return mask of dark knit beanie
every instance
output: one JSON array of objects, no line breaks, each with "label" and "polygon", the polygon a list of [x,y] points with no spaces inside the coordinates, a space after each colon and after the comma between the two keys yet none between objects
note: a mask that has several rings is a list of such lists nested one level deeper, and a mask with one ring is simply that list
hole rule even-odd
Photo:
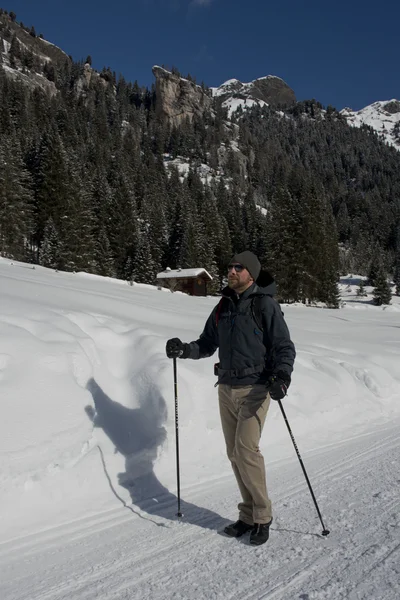
[{"label": "dark knit beanie", "polygon": [[255,282],[260,274],[261,269],[261,265],[256,255],[249,251],[244,251],[244,252],[237,254],[231,259],[230,263],[239,263],[245,267],[249,272]]}]

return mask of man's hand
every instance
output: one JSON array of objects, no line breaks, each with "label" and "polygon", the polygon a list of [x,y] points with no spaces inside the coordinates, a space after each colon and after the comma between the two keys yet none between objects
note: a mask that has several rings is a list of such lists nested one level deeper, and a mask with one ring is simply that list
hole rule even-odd
[{"label": "man's hand", "polygon": [[166,353],[168,358],[178,358],[183,356],[187,344],[183,343],[179,338],[174,338],[167,341],[166,346]]},{"label": "man's hand", "polygon": [[269,393],[271,398],[276,401],[281,400],[287,395],[287,390],[290,384],[291,378],[286,372],[280,371],[270,377],[267,382],[267,389]]}]

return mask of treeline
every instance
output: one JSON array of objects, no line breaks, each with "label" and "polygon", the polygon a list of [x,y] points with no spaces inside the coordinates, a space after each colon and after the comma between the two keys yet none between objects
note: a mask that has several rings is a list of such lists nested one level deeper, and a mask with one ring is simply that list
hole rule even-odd
[{"label": "treeline", "polygon": [[[156,273],[166,268],[204,266],[214,277],[214,292],[218,291],[226,275],[226,264],[232,254],[249,247],[278,279],[280,298],[287,301],[323,301],[332,306],[338,306],[337,283],[339,270],[367,273],[377,261],[385,272],[394,272],[399,260],[399,242],[400,154],[380,143],[371,131],[351,129],[333,109],[325,115],[315,103],[301,103],[284,114],[256,108],[228,122],[226,110],[215,100],[212,114],[174,128],[157,116],[155,87],[148,89],[129,83],[106,68],[101,74],[66,57],[52,64],[52,79],[56,91],[52,92],[11,79],[0,66],[0,254],[58,269],[78,270],[154,284]],[[165,158],[183,157],[190,163],[189,174],[184,178]],[[213,176],[206,181],[199,176],[201,163],[207,164]],[[16,68],[21,68],[21,57],[17,58]]]}]

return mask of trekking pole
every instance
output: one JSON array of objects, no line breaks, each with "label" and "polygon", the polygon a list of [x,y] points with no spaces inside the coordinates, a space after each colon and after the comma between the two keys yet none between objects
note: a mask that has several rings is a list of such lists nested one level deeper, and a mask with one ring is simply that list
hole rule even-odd
[{"label": "trekking pole", "polygon": [[176,444],[176,459],[177,481],[177,490],[178,510],[177,515],[180,519],[183,516],[181,511],[180,500],[180,474],[179,451],[179,432],[178,409],[178,403],[177,380],[177,359],[173,358],[174,385],[175,405],[175,422]]},{"label": "trekking pole", "polygon": [[278,400],[279,405],[284,419],[296,452],[301,466],[307,483],[318,514],[320,520],[323,528],[322,535],[325,536],[329,535],[330,531],[325,527],[315,496],[304,465],[299,451],[287,418],[282,404],[281,400]]}]

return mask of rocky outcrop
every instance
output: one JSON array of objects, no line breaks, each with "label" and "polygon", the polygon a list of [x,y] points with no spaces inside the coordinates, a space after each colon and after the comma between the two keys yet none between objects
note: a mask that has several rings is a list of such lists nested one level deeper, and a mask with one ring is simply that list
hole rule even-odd
[{"label": "rocky outcrop", "polygon": [[178,126],[186,119],[192,121],[194,116],[202,117],[205,111],[211,110],[211,99],[201,87],[190,81],[166,70],[158,66],[154,66],[152,70],[156,80],[156,112],[163,118],[167,119],[171,125]]},{"label": "rocky outcrop", "polygon": [[253,81],[251,87],[251,93],[253,96],[262,100],[269,104],[272,108],[279,107],[288,107],[294,105],[296,102],[296,97],[294,92],[281,78],[273,76],[268,76]]},{"label": "rocky outcrop", "polygon": [[392,100],[383,106],[384,110],[390,114],[393,115],[399,113],[400,113],[400,101],[396,100]]},{"label": "rocky outcrop", "polygon": [[224,101],[229,99],[248,100],[258,103],[267,104],[272,108],[285,108],[294,105],[296,101],[295,93],[281,78],[269,75],[265,77],[260,78],[248,83],[243,83],[236,79],[232,79],[226,82],[217,88],[213,88],[213,96],[221,97]]}]

